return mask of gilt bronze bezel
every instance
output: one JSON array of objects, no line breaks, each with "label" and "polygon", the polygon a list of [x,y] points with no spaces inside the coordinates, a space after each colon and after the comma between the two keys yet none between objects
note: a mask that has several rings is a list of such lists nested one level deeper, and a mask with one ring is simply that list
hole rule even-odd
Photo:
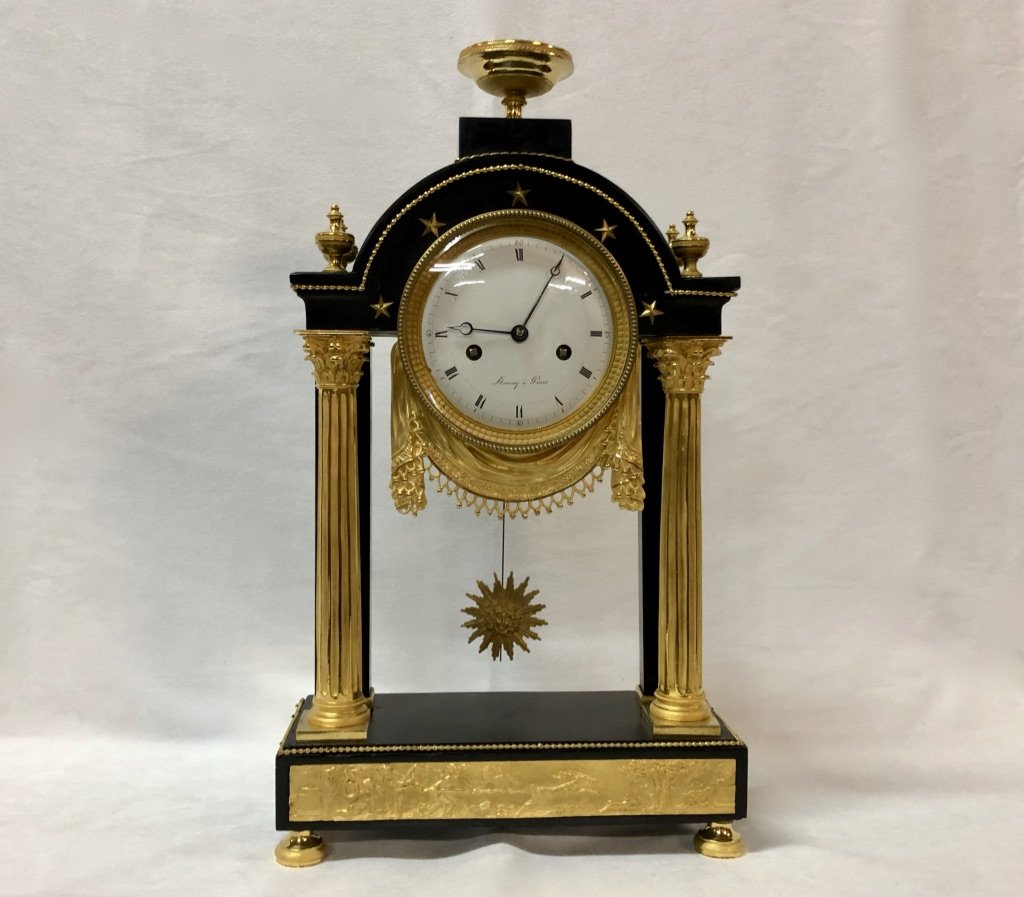
[{"label": "gilt bronze bezel", "polygon": [[[633,296],[626,277],[609,250],[583,228],[559,216],[527,209],[506,209],[480,214],[450,227],[433,242],[413,269],[401,298],[397,326],[398,344],[404,368],[420,400],[451,432],[475,445],[514,453],[538,451],[564,443],[583,433],[609,411],[625,386],[637,355],[637,321]],[[555,243],[577,257],[595,276],[608,300],[613,330],[611,357],[599,385],[583,403],[562,419],[536,428],[508,429],[485,424],[466,415],[446,397],[429,369],[423,348],[422,321],[427,301],[441,274],[435,268],[463,253],[470,246],[490,240],[513,237],[536,238]]]}]

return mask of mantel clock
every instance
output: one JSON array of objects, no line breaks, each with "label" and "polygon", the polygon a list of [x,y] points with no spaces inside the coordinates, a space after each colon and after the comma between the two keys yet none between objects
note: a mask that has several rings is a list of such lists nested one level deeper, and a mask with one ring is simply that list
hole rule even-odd
[{"label": "mantel clock", "polygon": [[[505,118],[461,118],[458,160],[426,177],[391,204],[358,250],[336,205],[316,242],[329,263],[323,271],[292,274],[291,287],[305,303],[307,329],[300,331],[317,386],[315,692],[299,703],[277,754],[277,825],[290,833],[275,852],[284,865],[311,865],[325,855],[320,830],[331,828],[668,821],[704,824],[694,841],[704,855],[730,857],[743,852],[732,822],[745,816],[747,748],[709,705],[702,686],[701,619],[700,401],[708,369],[724,344],[720,311],[739,288],[739,277],[703,277],[696,264],[709,248],[692,212],[663,235],[624,190],[572,160],[570,121],[523,119],[524,104],[573,72],[570,54],[549,44],[509,39],[472,45],[459,56],[459,70],[504,100]],[[428,515],[428,495],[504,519],[562,512],[607,476],[614,504],[638,516],[641,667],[636,692],[374,694],[370,688],[369,627],[375,602],[369,587],[369,354],[374,335],[396,336],[391,358],[391,495],[397,513]],[[537,590],[503,570],[479,581],[462,625],[495,660],[527,650],[544,623]]]}]

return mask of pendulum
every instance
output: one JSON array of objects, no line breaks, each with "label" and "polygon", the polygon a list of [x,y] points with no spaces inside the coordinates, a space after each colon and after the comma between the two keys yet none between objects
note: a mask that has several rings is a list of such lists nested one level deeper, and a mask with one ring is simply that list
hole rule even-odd
[{"label": "pendulum", "polygon": [[489,586],[482,580],[477,580],[478,593],[465,593],[475,604],[461,610],[471,618],[461,626],[472,630],[468,643],[481,638],[478,654],[490,647],[492,660],[501,660],[504,652],[512,661],[516,645],[529,654],[526,639],[540,640],[535,628],[548,624],[536,615],[545,608],[544,604],[533,603],[533,599],[539,594],[539,590],[528,591],[529,576],[516,586],[512,571],[505,579],[504,562],[505,534],[505,517],[502,515],[502,556],[501,575],[493,572],[493,583]]}]

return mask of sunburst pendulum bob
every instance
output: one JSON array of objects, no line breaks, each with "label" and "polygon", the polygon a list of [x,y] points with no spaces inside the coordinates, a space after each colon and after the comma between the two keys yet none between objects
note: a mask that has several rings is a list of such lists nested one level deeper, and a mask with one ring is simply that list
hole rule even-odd
[{"label": "sunburst pendulum bob", "polygon": [[461,626],[472,630],[468,643],[481,639],[478,654],[490,647],[492,660],[501,660],[503,652],[512,661],[516,645],[529,654],[526,639],[540,640],[535,629],[548,623],[537,615],[546,605],[532,603],[540,590],[527,591],[529,576],[516,586],[512,571],[502,583],[505,574],[506,514],[501,513],[501,575],[493,572],[493,584],[489,586],[482,580],[477,580],[479,594],[465,593],[475,604],[461,610],[471,618]]},{"label": "sunburst pendulum bob", "polygon": [[503,651],[512,661],[516,645],[529,654],[526,639],[540,640],[534,629],[548,624],[537,615],[546,605],[531,603],[540,590],[527,591],[529,576],[519,586],[514,583],[514,574],[510,572],[504,584],[495,572],[493,585],[489,586],[482,580],[476,581],[480,594],[466,593],[476,604],[462,609],[471,618],[461,625],[472,630],[468,643],[480,638],[479,654],[490,647],[492,660],[501,660]]}]

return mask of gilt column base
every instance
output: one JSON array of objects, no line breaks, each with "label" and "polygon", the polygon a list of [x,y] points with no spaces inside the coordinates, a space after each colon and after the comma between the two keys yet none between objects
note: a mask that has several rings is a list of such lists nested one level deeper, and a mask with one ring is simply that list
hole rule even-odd
[{"label": "gilt column base", "polygon": [[711,709],[703,692],[693,695],[673,695],[658,690],[650,701],[643,705],[654,735],[720,735],[721,726]]}]

